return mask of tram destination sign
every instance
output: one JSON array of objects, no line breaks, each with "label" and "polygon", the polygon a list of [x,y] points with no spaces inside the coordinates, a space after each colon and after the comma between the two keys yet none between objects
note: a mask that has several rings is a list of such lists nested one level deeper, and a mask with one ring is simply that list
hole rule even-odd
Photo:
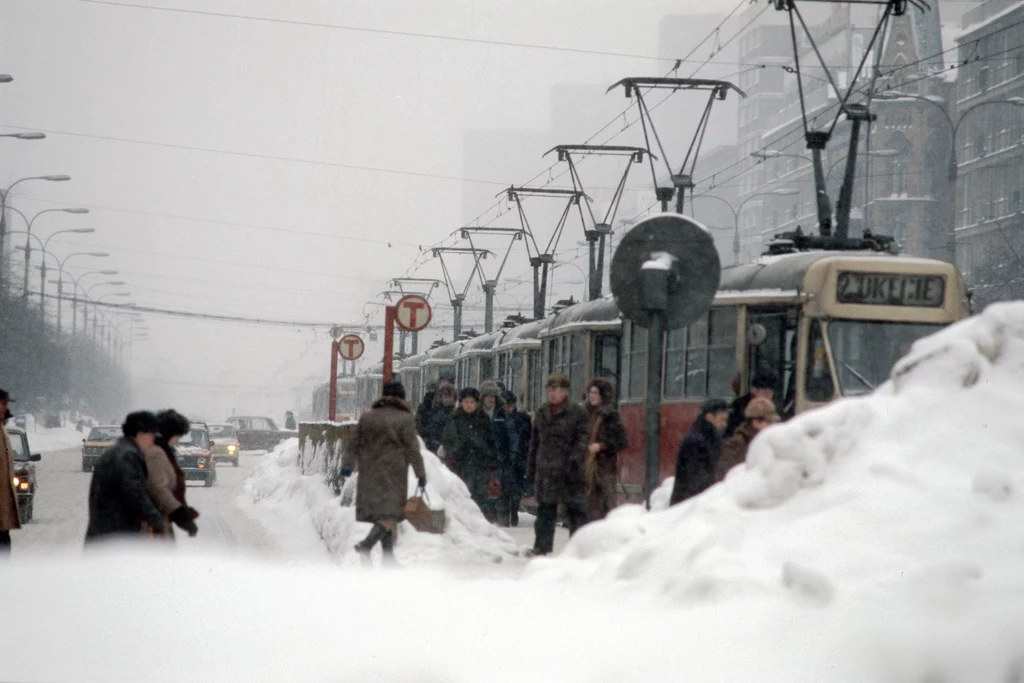
[{"label": "tram destination sign", "polygon": [[841,271],[838,276],[836,293],[838,304],[853,304],[938,308],[943,305],[945,290],[945,278],[940,275],[857,272],[853,271]]}]

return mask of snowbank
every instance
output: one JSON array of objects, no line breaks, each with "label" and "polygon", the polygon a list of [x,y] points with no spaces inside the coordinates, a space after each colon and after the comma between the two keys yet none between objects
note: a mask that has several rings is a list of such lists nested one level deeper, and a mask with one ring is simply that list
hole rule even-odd
[{"label": "snowbank", "polygon": [[[678,613],[680,628],[747,648],[747,638],[761,638],[779,649],[796,648],[807,657],[806,668],[792,670],[790,680],[809,680],[808,670],[822,671],[821,680],[856,680],[850,672],[868,670],[867,680],[1015,680],[1024,674],[1024,422],[1024,304],[991,305],[983,314],[917,343],[893,371],[892,379],[869,397],[842,401],[770,429],[754,440],[745,465],[732,469],[725,481],[683,504],[646,513],[639,505],[616,509],[605,522],[588,525],[576,534],[561,557],[531,562],[525,577],[534,584],[587,585],[596,592],[644,599],[688,609]],[[717,643],[700,655],[714,672],[750,680],[732,664],[717,661]],[[834,661],[835,669],[826,675],[828,660],[859,655],[861,662]],[[787,676],[759,670],[758,680],[786,680]],[[658,493],[667,498],[668,481]]]},{"label": "snowbank", "polygon": [[35,431],[28,431],[29,444],[33,453],[46,453],[78,447],[82,446],[82,441],[88,434],[88,427],[84,432],[77,431],[74,425],[56,428],[48,428],[37,427]]},{"label": "snowbank", "polygon": [[[353,546],[369,532],[372,525],[356,521],[354,504],[357,474],[347,480],[340,496],[335,496],[322,475],[302,475],[298,463],[298,439],[293,438],[282,443],[271,452],[246,483],[244,493],[261,513],[265,511],[276,520],[287,519],[298,525],[312,526],[325,545],[329,554],[343,564],[358,563]],[[520,553],[520,549],[508,534],[488,522],[472,500],[465,484],[430,451],[423,449],[422,453],[428,481],[427,498],[432,508],[446,510],[446,533],[440,535],[416,532],[407,521],[400,525],[395,558],[404,565],[456,564],[470,562],[498,562]],[[409,468],[408,492],[411,496],[416,488],[416,478]]]}]

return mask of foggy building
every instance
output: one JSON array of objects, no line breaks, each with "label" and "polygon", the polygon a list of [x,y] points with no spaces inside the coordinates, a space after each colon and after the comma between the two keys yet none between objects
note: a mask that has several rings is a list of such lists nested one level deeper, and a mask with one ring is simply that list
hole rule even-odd
[{"label": "foggy building", "polygon": [[[541,154],[545,151],[546,134],[542,131],[520,130],[478,130],[466,130],[463,135],[463,177],[475,180],[509,185],[522,183],[542,168]],[[500,190],[500,186],[480,183],[462,183],[462,222],[470,222],[494,202],[494,195]]]},{"label": "foggy building", "polygon": [[954,149],[958,177],[956,199],[956,234],[958,263],[980,306],[993,301],[1024,298],[1024,196],[1024,107],[1012,104],[1013,98],[1024,98],[1024,3],[1007,0],[988,0],[962,15],[962,31],[957,38],[959,66],[956,88],[957,133]]}]

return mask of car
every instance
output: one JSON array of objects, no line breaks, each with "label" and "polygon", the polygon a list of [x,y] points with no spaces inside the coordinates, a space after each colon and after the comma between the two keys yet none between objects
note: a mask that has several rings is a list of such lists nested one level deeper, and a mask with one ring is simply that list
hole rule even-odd
[{"label": "car", "polygon": [[13,482],[17,495],[17,499],[21,521],[26,523],[32,520],[33,516],[34,498],[37,486],[36,468],[35,463],[41,461],[41,454],[31,454],[27,433],[21,428],[14,427],[7,430],[14,452],[14,473]]},{"label": "car", "polygon": [[182,436],[176,447],[177,455],[177,461],[185,476],[186,481],[191,480],[202,480],[206,487],[212,487],[216,480],[215,456],[211,446],[211,442],[207,425],[200,423],[193,423],[188,434]]},{"label": "car", "polygon": [[281,442],[289,438],[298,437],[298,432],[293,430],[283,430],[278,427],[272,418],[263,416],[231,416],[224,421],[232,425],[235,429],[237,439],[242,450],[271,450]]},{"label": "car", "polygon": [[82,472],[91,472],[100,456],[122,436],[122,428],[118,425],[104,425],[93,427],[83,441],[82,456]]},{"label": "car", "polygon": [[233,466],[238,467],[239,463],[240,446],[233,425],[225,423],[211,423],[207,425],[211,439],[212,448],[216,462],[226,461],[231,462]]}]

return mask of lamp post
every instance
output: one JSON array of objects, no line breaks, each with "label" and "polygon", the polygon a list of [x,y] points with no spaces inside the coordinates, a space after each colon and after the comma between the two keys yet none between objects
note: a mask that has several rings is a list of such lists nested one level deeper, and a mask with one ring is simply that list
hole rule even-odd
[{"label": "lamp post", "polygon": [[48,243],[54,237],[59,234],[71,233],[80,234],[90,234],[95,232],[95,228],[80,228],[76,229],[69,229],[57,231],[48,236],[46,240],[41,242],[42,246],[41,248],[44,255],[42,259],[40,279],[40,302],[41,312],[45,312],[45,294],[46,270],[47,272],[45,255],[50,254],[53,258],[59,262],[59,259],[53,254],[47,250]]},{"label": "lamp post", "polygon": [[32,227],[36,219],[43,214],[60,212],[79,215],[89,213],[89,209],[82,207],[47,209],[38,212],[30,219],[23,213],[19,210],[12,207],[7,207],[11,210],[16,212],[25,220],[27,227],[26,234],[24,280],[22,297],[27,300],[28,292],[28,286],[31,251],[31,245],[30,238],[32,235]]},{"label": "lamp post", "polygon": [[67,275],[72,281],[73,298],[72,309],[73,316],[72,337],[76,336],[77,324],[77,314],[78,290],[80,286],[80,282],[87,276],[100,274],[105,275],[117,275],[119,271],[113,270],[94,270],[80,274],[77,278],[70,274]]},{"label": "lamp post", "polygon": [[745,198],[740,204],[738,208],[734,209],[729,201],[721,197],[713,195],[701,195],[694,197],[694,199],[703,198],[710,199],[714,199],[724,203],[730,210],[734,217],[733,252],[733,265],[738,265],[740,260],[740,242],[739,219],[745,204],[755,198],[767,196],[790,196],[799,194],[799,190],[792,188],[778,188],[774,190],[753,194]]},{"label": "lamp post", "polygon": [[1001,104],[1008,104],[1018,107],[1024,106],[1024,98],[1016,97],[983,101],[968,108],[954,121],[943,101],[916,94],[894,92],[890,93],[875,95],[875,99],[886,101],[897,101],[907,99],[921,101],[934,107],[942,113],[950,129],[950,146],[947,165],[947,179],[950,184],[947,229],[947,239],[945,260],[956,266],[956,238],[955,234],[956,214],[956,190],[955,185],[958,179],[958,164],[956,146],[957,134],[960,126],[968,115],[980,108],[990,105]]},{"label": "lamp post", "polygon": [[[60,174],[51,175],[33,176],[21,178],[15,181],[5,189],[0,189],[0,290],[3,290],[6,277],[5,236],[6,230],[6,212],[8,200],[11,192],[18,184],[31,180],[44,180],[54,182],[59,182],[71,180],[70,175]],[[10,82],[1,80],[0,82]]]},{"label": "lamp post", "polygon": [[57,311],[57,329],[59,335],[62,325],[62,311],[63,289],[63,279],[64,275],[63,270],[66,262],[72,258],[80,256],[88,256],[100,258],[109,256],[109,254],[104,252],[76,252],[67,256],[62,260],[55,258],[59,264],[58,273],[59,271],[58,284]]},{"label": "lamp post", "polygon": [[[130,292],[112,292],[100,296],[93,301],[94,305],[93,326],[93,341],[95,341],[97,336],[97,329],[100,313],[97,307],[105,298],[112,296],[130,296]],[[89,288],[90,292],[92,288],[99,285],[94,285]],[[115,283],[106,283],[110,285]],[[124,284],[122,281],[120,284]]]},{"label": "lamp post", "polygon": [[[118,286],[126,284],[124,281],[106,281],[92,284],[88,287],[82,287],[83,293],[83,335],[88,334],[88,304],[91,301],[90,296],[93,289],[102,286]],[[93,326],[94,333],[93,336],[95,339],[95,320],[98,315],[94,301]],[[118,292],[111,295],[128,296],[129,292]],[[113,274],[117,271],[111,271]]]}]

